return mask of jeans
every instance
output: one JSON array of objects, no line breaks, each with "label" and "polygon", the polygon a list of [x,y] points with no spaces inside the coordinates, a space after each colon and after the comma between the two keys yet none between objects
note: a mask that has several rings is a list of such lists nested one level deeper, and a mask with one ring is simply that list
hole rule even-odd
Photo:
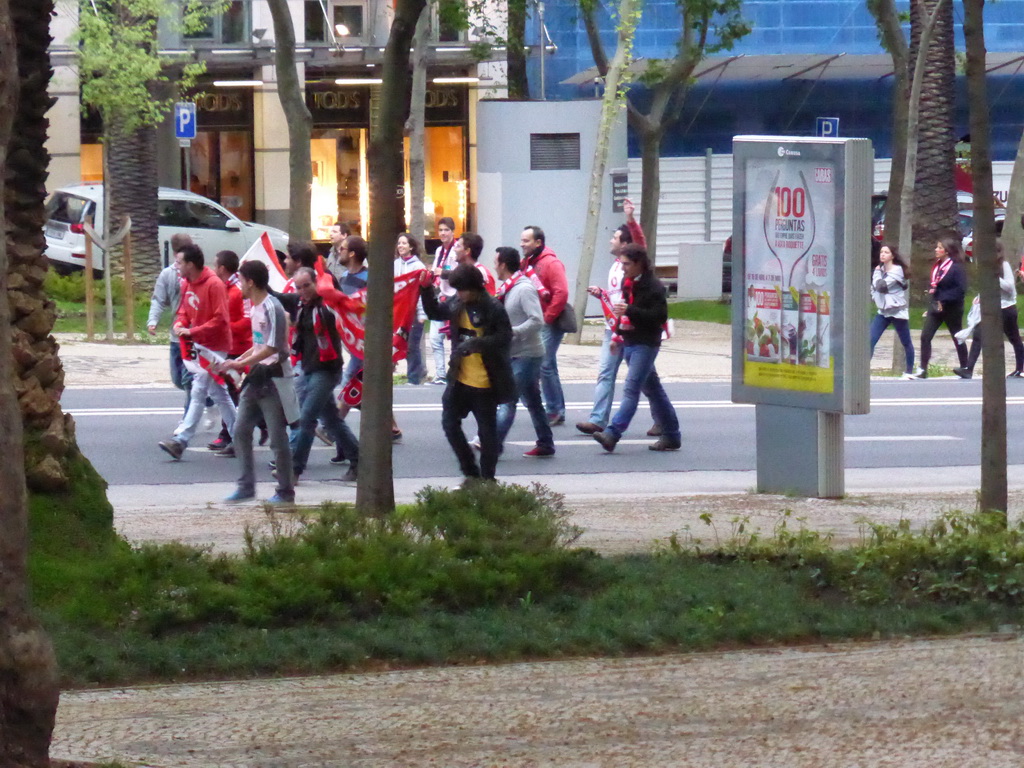
[{"label": "jeans", "polygon": [[197,431],[208,397],[217,405],[222,419],[229,433],[233,434],[236,417],[236,409],[225,384],[216,382],[212,374],[205,370],[201,373],[193,375],[189,405],[185,415],[175,432],[174,439],[187,446]]},{"label": "jeans", "polygon": [[407,365],[407,375],[408,383],[415,385],[421,384],[426,376],[426,369],[423,361],[422,340],[424,324],[415,320],[410,327],[408,350],[406,359]]},{"label": "jeans", "polygon": [[233,441],[242,470],[238,483],[238,490],[247,495],[255,494],[255,470],[252,444],[254,428],[261,417],[265,419],[270,433],[270,440],[276,463],[278,495],[286,499],[294,499],[294,479],[291,453],[289,449],[285,418],[276,388],[271,384],[261,389],[253,386],[244,387],[240,396],[238,415]]},{"label": "jeans", "polygon": [[541,369],[541,382],[546,412],[549,417],[565,418],[565,405],[564,396],[557,368],[557,352],[565,333],[552,324],[545,324],[542,330],[542,337],[545,349],[544,357]]},{"label": "jeans", "polygon": [[[540,393],[539,380],[543,357],[517,357],[510,360],[517,394],[528,410],[537,436],[537,445],[554,449],[554,444],[552,430],[545,413]],[[516,412],[516,401],[498,405],[497,418],[497,429],[499,446],[502,446],[511,428]]]},{"label": "jeans", "polygon": [[[1015,305],[1001,309],[1004,334],[1011,344],[1014,351],[1015,361],[1015,371],[1024,371],[1024,344],[1021,339],[1018,323],[1018,312]],[[973,371],[982,350],[982,337],[979,325],[975,329],[968,358],[967,369]]]},{"label": "jeans", "polygon": [[429,333],[429,339],[433,357],[435,378],[445,378],[446,372],[445,342],[446,336],[439,331],[444,322],[431,319]]},{"label": "jeans", "polygon": [[599,370],[595,390],[594,405],[588,421],[593,424],[602,428],[606,426],[609,420],[614,396],[615,382],[618,371],[623,358],[623,348],[621,343],[614,354],[611,348],[612,331],[606,327],[600,355]]},{"label": "jeans", "polygon": [[348,426],[340,418],[333,395],[333,391],[339,380],[339,372],[321,371],[305,374],[304,398],[301,402],[299,425],[293,435],[292,446],[293,468],[296,475],[301,474],[306,467],[318,420],[322,420],[327,431],[341,449],[353,468],[357,466],[359,453],[358,441]]},{"label": "jeans", "polygon": [[921,369],[927,372],[931,354],[931,345],[933,337],[941,325],[945,324],[953,339],[960,366],[966,368],[968,355],[966,345],[956,341],[955,334],[962,329],[963,313],[963,300],[942,302],[942,313],[928,312],[923,323],[920,340],[921,351],[920,358]]},{"label": "jeans", "polygon": [[606,430],[617,439],[621,437],[628,427],[638,407],[639,397],[641,393],[648,397],[654,421],[662,426],[664,437],[678,442],[681,438],[679,423],[674,409],[662,385],[655,369],[655,362],[660,347],[638,344],[624,346],[623,358],[628,367],[622,399],[619,408]]},{"label": "jeans", "polygon": [[[497,401],[491,389],[469,387],[455,380],[447,385],[442,400],[442,427],[450,445],[454,452],[465,477],[480,477],[493,480],[500,448],[497,432]],[[481,447],[480,464],[479,468],[462,428],[462,422],[471,412],[475,416]]]},{"label": "jeans", "polygon": [[184,411],[186,414],[191,400],[190,394],[192,379],[192,374],[186,369],[182,360],[180,342],[176,339],[170,343],[170,372],[172,384],[185,392],[185,398]]},{"label": "jeans", "polygon": [[906,364],[905,373],[913,373],[915,352],[909,330],[909,320],[901,319],[876,314],[872,320],[870,330],[871,352],[873,357],[875,347],[883,332],[890,324],[894,326],[895,332],[904,348]]}]

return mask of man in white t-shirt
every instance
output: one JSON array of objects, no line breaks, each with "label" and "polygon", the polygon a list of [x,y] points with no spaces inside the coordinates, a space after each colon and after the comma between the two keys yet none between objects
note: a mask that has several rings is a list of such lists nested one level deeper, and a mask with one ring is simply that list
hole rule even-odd
[{"label": "man in white t-shirt", "polygon": [[269,430],[271,446],[275,456],[278,483],[276,492],[267,502],[272,504],[291,505],[295,499],[292,457],[288,439],[285,411],[275,379],[291,378],[292,373],[289,357],[288,330],[285,310],[277,299],[268,293],[269,274],[265,263],[247,260],[238,270],[243,295],[250,300],[253,341],[252,347],[238,358],[226,361],[220,369],[240,371],[248,366],[251,370],[242,385],[233,440],[236,453],[243,467],[236,491],[224,500],[228,503],[237,503],[255,499],[255,470],[252,446],[253,432],[262,414]]}]

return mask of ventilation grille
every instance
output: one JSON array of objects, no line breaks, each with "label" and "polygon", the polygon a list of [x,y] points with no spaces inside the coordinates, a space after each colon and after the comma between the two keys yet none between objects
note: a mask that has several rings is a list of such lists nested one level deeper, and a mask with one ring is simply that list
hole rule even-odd
[{"label": "ventilation grille", "polygon": [[551,134],[530,134],[530,163],[531,170],[580,170],[580,133],[553,133]]}]

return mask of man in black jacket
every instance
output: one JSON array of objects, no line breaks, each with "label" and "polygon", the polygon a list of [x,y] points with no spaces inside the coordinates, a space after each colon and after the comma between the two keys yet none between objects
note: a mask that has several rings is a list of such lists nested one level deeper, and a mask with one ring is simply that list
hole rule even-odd
[{"label": "man in black jacket", "polygon": [[[439,303],[432,292],[429,273],[424,273],[427,283],[420,288],[424,310],[431,321],[449,321],[452,351],[447,374],[447,387],[443,397],[442,426],[465,477],[494,480],[500,445],[497,434],[496,413],[499,404],[514,401],[516,393],[509,355],[512,337],[510,321],[501,303],[486,293],[483,275],[475,266],[459,265],[449,275],[449,285],[456,290],[456,296],[443,303]],[[462,422],[471,412],[476,418],[481,447],[479,468],[462,428]]]}]

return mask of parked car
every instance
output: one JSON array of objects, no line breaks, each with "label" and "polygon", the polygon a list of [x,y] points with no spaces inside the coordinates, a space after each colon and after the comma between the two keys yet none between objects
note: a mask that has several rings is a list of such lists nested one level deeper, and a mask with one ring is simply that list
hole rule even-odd
[{"label": "parked car", "polygon": [[[883,242],[885,235],[885,210],[888,197],[887,193],[872,194],[871,203],[871,215],[872,237],[879,245]],[[969,209],[973,204],[973,197],[971,193],[958,190],[956,194],[958,208]]]},{"label": "parked car", "polygon": [[[973,260],[973,210],[961,210],[958,214],[958,228],[962,237],[962,243],[965,257],[969,260]],[[995,232],[997,237],[1001,236],[1005,218],[1005,209],[996,209],[995,214]]]},{"label": "parked car", "polygon": [[[189,235],[211,260],[214,254],[222,250],[233,250],[241,256],[266,231],[280,258],[287,246],[288,234],[280,229],[243,221],[212,200],[185,190],[162,187],[158,189],[159,239],[162,266],[171,262],[170,238],[177,233]],[[83,268],[85,264],[85,224],[87,217],[93,217],[95,231],[101,232],[103,227],[103,184],[84,184],[57,189],[46,202],[47,221],[45,227],[46,255],[54,269],[64,273]],[[94,248],[94,270],[103,271],[103,252]]]}]

